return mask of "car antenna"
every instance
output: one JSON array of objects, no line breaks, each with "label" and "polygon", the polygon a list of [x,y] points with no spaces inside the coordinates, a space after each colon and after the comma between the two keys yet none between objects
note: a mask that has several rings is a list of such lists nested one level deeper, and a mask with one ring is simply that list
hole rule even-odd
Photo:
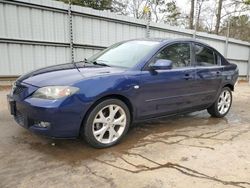
[{"label": "car antenna", "polygon": [[78,71],[79,72],[80,72],[79,68],[77,66],[75,61],[72,61],[72,63],[74,66]]},{"label": "car antenna", "polygon": [[88,62],[87,58],[84,58],[84,68],[86,63],[87,62]]}]

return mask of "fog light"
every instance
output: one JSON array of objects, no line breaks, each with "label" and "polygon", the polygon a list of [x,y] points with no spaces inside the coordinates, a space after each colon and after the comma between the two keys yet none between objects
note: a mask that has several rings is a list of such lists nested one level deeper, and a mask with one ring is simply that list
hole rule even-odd
[{"label": "fog light", "polygon": [[38,121],[39,122],[35,122],[35,126],[41,128],[48,128],[50,126],[50,122]]}]

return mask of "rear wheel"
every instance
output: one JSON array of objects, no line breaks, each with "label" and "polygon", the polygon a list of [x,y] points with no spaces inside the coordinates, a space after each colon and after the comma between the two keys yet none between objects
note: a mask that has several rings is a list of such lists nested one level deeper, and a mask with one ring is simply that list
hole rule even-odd
[{"label": "rear wheel", "polygon": [[90,113],[85,122],[82,134],[87,142],[92,146],[98,148],[103,148],[112,146],[119,142],[126,133],[129,127],[130,119],[130,113],[128,107],[121,101],[117,99],[108,99],[103,101],[96,106],[94,108]]},{"label": "rear wheel", "polygon": [[226,87],[224,87],[221,92],[218,98],[212,106],[207,109],[208,112],[211,116],[216,117],[224,117],[229,111],[231,107],[232,101],[232,93],[230,88]]}]

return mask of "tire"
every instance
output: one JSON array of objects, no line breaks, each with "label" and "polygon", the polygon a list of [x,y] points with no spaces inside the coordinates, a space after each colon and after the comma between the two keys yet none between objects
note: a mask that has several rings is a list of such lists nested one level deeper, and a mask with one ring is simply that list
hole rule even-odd
[{"label": "tire", "polygon": [[103,101],[98,104],[92,109],[87,117],[82,129],[81,130],[81,135],[83,136],[87,143],[96,148],[104,148],[112,146],[118,143],[124,136],[127,132],[130,124],[130,111],[125,103],[117,99],[108,99]]},{"label": "tire", "polygon": [[[223,87],[217,99],[207,110],[209,114],[213,117],[221,118],[225,116],[229,111],[231,107],[232,101],[232,92],[230,88],[226,87]],[[226,96],[227,93],[227,98]]]}]

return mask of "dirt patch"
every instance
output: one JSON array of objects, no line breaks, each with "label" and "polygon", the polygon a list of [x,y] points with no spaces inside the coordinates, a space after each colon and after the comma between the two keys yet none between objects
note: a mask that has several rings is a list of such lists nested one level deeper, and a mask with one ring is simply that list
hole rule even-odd
[{"label": "dirt patch", "polygon": [[122,143],[114,147],[106,149],[94,149],[90,147],[81,140],[54,140],[34,135],[16,124],[8,111],[6,98],[9,88],[0,89],[0,183],[0,187],[99,187],[193,187],[250,187],[250,90],[248,83],[239,83],[235,89],[232,109],[226,117],[221,119],[211,118],[206,111],[202,111],[189,114],[140,123],[133,126]]}]

